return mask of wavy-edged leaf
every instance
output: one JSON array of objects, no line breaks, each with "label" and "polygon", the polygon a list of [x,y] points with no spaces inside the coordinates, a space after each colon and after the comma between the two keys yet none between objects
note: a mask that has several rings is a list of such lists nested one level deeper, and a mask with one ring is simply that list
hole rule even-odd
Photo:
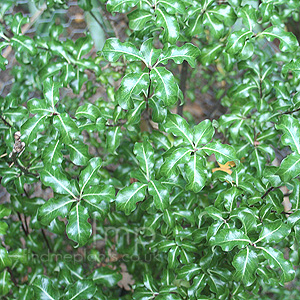
[{"label": "wavy-edged leaf", "polygon": [[77,243],[76,247],[75,248],[82,246],[84,246],[87,242],[92,233],[92,227],[90,223],[88,221],[89,216],[88,211],[88,209],[80,205],[79,201],[72,209],[69,214],[68,223],[66,227],[67,237]]},{"label": "wavy-edged leaf", "polygon": [[284,134],[283,135],[281,139],[281,141],[284,145],[289,146],[290,146],[291,149],[299,154],[300,154],[300,134],[299,136],[300,129],[300,125],[299,121],[292,116],[290,115],[283,115],[280,119],[279,124],[275,125],[277,130],[282,130]]},{"label": "wavy-edged leaf", "polygon": [[111,39],[107,39],[102,50],[102,52],[104,56],[108,61],[112,62],[116,62],[123,54],[127,61],[140,61],[138,60],[144,61],[144,60],[140,53],[135,46],[131,43],[127,42],[123,43],[118,40],[117,38],[109,38]]},{"label": "wavy-edged leaf", "polygon": [[256,272],[258,265],[258,258],[256,252],[249,248],[250,247],[245,247],[247,248],[241,250],[234,256],[233,261],[232,263],[236,270],[235,275],[234,273],[235,280],[240,281],[241,281],[247,286],[249,286],[255,281],[256,277]]},{"label": "wavy-edged leaf", "polygon": [[90,215],[92,215],[95,213],[101,217],[103,219],[106,215],[109,209],[109,204],[115,197],[115,191],[113,187],[111,186],[94,186],[87,188],[84,193],[81,197],[84,201],[84,205],[88,208]]},{"label": "wavy-edged leaf", "polygon": [[212,142],[201,148],[200,149],[204,150],[208,155],[215,154],[216,159],[219,163],[224,164],[225,164],[229,161],[237,161],[236,153],[233,147],[229,145],[220,143],[221,142]]},{"label": "wavy-edged leaf", "polygon": [[67,217],[68,214],[72,205],[72,204],[77,200],[68,198],[62,197],[58,197],[50,199],[38,209],[38,217],[43,225],[49,225],[56,217],[60,216],[63,218]]},{"label": "wavy-edged leaf", "polygon": [[131,12],[127,15],[129,22],[129,28],[136,31],[144,29],[147,22],[148,22],[153,19],[151,18],[153,17],[152,13],[146,10],[138,9]]},{"label": "wavy-edged leaf", "polygon": [[253,34],[253,32],[249,30],[243,29],[240,30],[232,33],[227,40],[226,51],[228,53],[232,55],[236,54],[242,51],[243,47],[245,46],[246,40],[252,36]]},{"label": "wavy-edged leaf", "polygon": [[199,145],[200,144],[205,144],[209,142],[212,138],[214,135],[215,131],[210,120],[207,119],[199,123],[194,127],[193,132],[193,138],[194,146],[196,149]]},{"label": "wavy-edged leaf", "polygon": [[186,120],[182,117],[176,114],[173,114],[169,113],[167,117],[166,123],[163,126],[166,132],[174,134],[175,136],[179,136],[181,137],[191,145],[193,145],[193,134],[191,129]]},{"label": "wavy-edged leaf", "polygon": [[192,156],[191,154],[189,162],[184,166],[184,172],[185,172],[188,183],[186,186],[186,190],[191,190],[196,193],[200,192],[203,188],[204,187],[206,182],[207,176],[204,164],[204,160],[199,156],[195,153]]},{"label": "wavy-edged leaf", "polygon": [[45,130],[46,120],[47,115],[36,115],[31,118],[27,119],[27,121],[22,125],[21,130],[22,138],[26,144],[30,144],[31,142],[37,138],[37,133],[42,131]]},{"label": "wavy-edged leaf", "polygon": [[93,281],[88,279],[83,279],[85,280],[78,280],[73,284],[69,286],[67,291],[65,295],[65,299],[67,300],[71,300],[92,299],[97,290],[97,288]]},{"label": "wavy-edged leaf", "polygon": [[193,151],[189,148],[185,147],[181,148],[178,148],[173,151],[172,152],[165,160],[162,166],[161,167],[160,171],[164,176],[169,177],[174,174],[176,175],[177,174],[177,170],[176,169],[178,165],[179,164],[188,162],[190,158],[190,153]]},{"label": "wavy-edged leaf", "polygon": [[133,211],[134,211],[136,207],[136,203],[139,202],[143,201],[146,195],[146,190],[147,186],[148,185],[137,182],[135,182],[129,186],[124,188],[118,192],[116,199],[116,206],[118,210],[120,210],[124,211],[126,215],[128,215]]},{"label": "wavy-edged leaf", "polygon": [[119,281],[122,279],[122,275],[118,272],[117,271],[107,267],[102,267],[96,269],[93,274],[93,279],[97,284],[101,284],[106,286],[108,287],[112,287],[116,285],[118,281]]},{"label": "wavy-edged leaf", "polygon": [[57,140],[52,140],[45,148],[42,154],[42,158],[45,165],[49,164],[48,163],[52,165],[57,165],[61,163],[63,159],[63,154],[61,153],[62,147],[62,145],[59,139],[55,139]]},{"label": "wavy-edged leaf", "polygon": [[[79,177],[79,185],[81,189],[80,194],[81,195],[83,195],[85,191],[86,187],[88,189],[90,185],[94,185],[98,183],[98,177],[97,173],[102,164],[102,159],[99,157],[94,157],[89,160],[88,164],[85,169],[82,170]],[[97,180],[94,182],[95,178]]]},{"label": "wavy-edged leaf", "polygon": [[164,28],[163,39],[164,42],[168,42],[174,44],[177,40],[179,37],[180,30],[179,29],[179,25],[176,19],[176,18],[171,15],[167,14],[165,10],[158,7],[155,12],[156,12],[156,24]]},{"label": "wavy-edged leaf", "polygon": [[284,182],[287,182],[293,178],[297,177],[300,173],[300,154],[296,153],[291,153],[293,154],[288,155],[281,163],[279,170],[278,169],[277,173],[281,178]]},{"label": "wavy-edged leaf", "polygon": [[56,300],[60,298],[59,292],[58,289],[53,287],[52,282],[49,278],[43,275],[37,275],[32,284],[35,294],[35,295],[38,299],[47,300]]},{"label": "wavy-edged leaf", "polygon": [[153,176],[154,158],[154,150],[152,146],[148,140],[144,140],[142,143],[136,142],[138,143],[135,143],[134,149],[133,151],[136,156],[141,168],[146,174],[146,175],[149,181],[152,176]]},{"label": "wavy-edged leaf", "polygon": [[158,98],[162,99],[164,103],[166,106],[170,106],[174,105],[177,101],[179,97],[179,88],[172,73],[163,67],[156,67],[151,70],[150,75],[151,80],[155,82],[156,83],[155,90],[155,94]]},{"label": "wavy-edged leaf", "polygon": [[76,141],[66,146],[69,151],[70,156],[70,160],[76,165],[80,165],[82,166],[86,165],[90,158],[89,149],[88,145],[87,145],[80,141]]},{"label": "wavy-edged leaf", "polygon": [[148,87],[150,83],[149,73],[139,72],[137,73],[130,73],[123,77],[120,87],[117,92],[116,97],[118,100],[119,105],[124,109],[132,108],[133,106],[132,96],[138,95],[142,92],[146,93],[148,89]]},{"label": "wavy-edged leaf", "polygon": [[160,210],[162,211],[167,208],[169,204],[169,200],[170,196],[167,188],[160,183],[159,181],[155,180],[151,180],[148,184],[148,188],[149,194],[153,196],[154,202],[155,207]]},{"label": "wavy-edged leaf", "polygon": [[76,118],[79,118],[84,117],[91,120],[93,122],[95,122],[98,117],[100,117],[101,113],[99,108],[93,104],[89,103],[85,103],[84,105],[78,107],[75,114]]},{"label": "wavy-edged leaf", "polygon": [[232,229],[227,228],[220,230],[216,235],[211,237],[209,241],[212,246],[220,246],[223,250],[224,251],[230,251],[235,247],[242,248],[250,244],[251,242],[247,235],[241,230],[239,229]]},{"label": "wavy-edged leaf", "polygon": [[7,267],[11,266],[12,262],[9,256],[7,251],[4,247],[0,246],[0,268],[1,272],[5,267]]},{"label": "wavy-edged leaf", "polygon": [[107,3],[107,10],[110,12],[117,12],[124,13],[128,11],[133,7],[138,4],[139,1],[137,0],[109,0]]},{"label": "wavy-edged leaf", "polygon": [[271,269],[272,268],[277,268],[281,269],[282,273],[281,280],[280,280],[283,285],[284,282],[288,282],[294,279],[295,275],[295,272],[292,265],[290,261],[285,260],[282,253],[278,250],[268,246],[264,246],[266,247],[257,247],[257,249],[261,249],[264,256],[269,261]]},{"label": "wavy-edged leaf", "polygon": [[61,113],[63,114],[55,115],[53,119],[53,123],[54,127],[56,127],[60,133],[60,138],[64,144],[69,144],[73,141],[72,140],[76,138],[78,134],[78,128],[76,124],[70,116],[66,113]]},{"label": "wavy-edged leaf", "polygon": [[261,242],[274,243],[272,244],[278,243],[283,239],[289,235],[290,231],[290,227],[281,220],[277,220],[273,221],[264,221],[263,227],[260,233],[259,237],[260,238],[253,243],[258,244],[256,243]]},{"label": "wavy-edged leaf", "polygon": [[202,64],[206,66],[210,64],[219,57],[222,52],[224,49],[224,45],[219,43],[215,44],[206,46],[201,49],[200,59]]},{"label": "wavy-edged leaf", "polygon": [[279,47],[281,51],[286,52],[295,52],[299,46],[297,39],[293,33],[285,31],[282,27],[272,26],[264,30],[264,31],[260,34],[265,36],[272,41],[276,38],[280,40],[280,44]]},{"label": "wavy-edged leaf", "polygon": [[23,51],[28,52],[29,52],[29,54],[33,56],[36,55],[37,51],[34,40],[26,36],[22,35],[18,35],[11,38],[12,47],[16,49],[18,52],[22,53]]},{"label": "wavy-edged leaf", "polygon": [[61,84],[57,82],[53,81],[53,79],[51,78],[46,78],[43,83],[43,92],[44,98],[47,104],[51,107],[52,107],[53,111],[55,110],[55,106],[59,100],[59,89],[61,86]]},{"label": "wavy-edged leaf", "polygon": [[115,153],[116,149],[119,147],[121,139],[122,134],[120,126],[116,126],[106,130],[106,144],[107,150],[111,152],[111,153]]},{"label": "wavy-edged leaf", "polygon": [[196,65],[196,60],[199,55],[200,55],[200,51],[199,48],[190,43],[186,43],[181,47],[173,46],[169,47],[165,53],[163,53],[162,58],[158,60],[157,64],[162,63],[162,64],[166,64],[170,59],[174,61],[177,64],[181,64],[185,59],[193,69]]},{"label": "wavy-edged leaf", "polygon": [[44,185],[49,186],[57,193],[62,194],[68,194],[72,196],[73,198],[77,197],[73,194],[71,185],[65,174],[64,175],[58,166],[51,166],[48,168],[43,169],[40,173],[40,178]]}]

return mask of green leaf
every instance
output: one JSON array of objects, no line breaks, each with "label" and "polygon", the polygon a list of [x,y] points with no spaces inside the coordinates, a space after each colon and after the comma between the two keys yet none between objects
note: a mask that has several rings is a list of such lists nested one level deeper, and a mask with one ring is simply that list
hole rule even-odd
[{"label": "green leaf", "polygon": [[55,110],[54,110],[47,104],[45,99],[41,99],[33,98],[29,100],[28,99],[27,106],[28,110],[33,114],[46,115],[51,116],[52,114],[53,113],[57,111]]},{"label": "green leaf", "polygon": [[54,286],[53,288],[52,282],[49,278],[43,275],[37,275],[37,276],[33,282],[32,285],[34,289],[35,295],[38,299],[47,300],[56,300],[60,298],[58,288],[57,290]]},{"label": "green leaf", "polygon": [[283,160],[277,173],[281,178],[284,182],[288,182],[293,178],[297,177],[300,173],[300,154],[296,153],[292,153],[285,158]]},{"label": "green leaf", "polygon": [[262,229],[259,236],[259,239],[254,242],[255,245],[259,242],[276,243],[276,244],[289,235],[290,231],[290,227],[284,223],[283,222],[282,220],[278,220],[274,221],[265,221]]},{"label": "green leaf", "polygon": [[245,46],[246,40],[250,38],[253,34],[253,32],[245,29],[241,29],[241,30],[234,32],[230,35],[227,41],[226,50],[226,52],[232,55],[236,54],[242,51],[243,47]]},{"label": "green leaf", "polygon": [[216,60],[224,49],[224,45],[219,43],[217,44],[209,45],[202,48],[201,51],[200,59],[202,64],[206,66],[210,64]]},{"label": "green leaf", "polygon": [[13,286],[11,278],[11,276],[6,269],[4,271],[0,273],[0,295],[3,296],[7,295],[12,288]]},{"label": "green leaf", "polygon": [[92,299],[97,290],[97,288],[93,282],[92,280],[84,279],[85,280],[80,280],[75,282],[73,285],[69,286],[67,291],[65,295],[65,299],[71,300],[75,300],[75,299],[79,300],[84,299]]},{"label": "green leaf", "polygon": [[115,153],[115,150],[119,147],[121,139],[122,134],[120,125],[115,127],[111,128],[110,128],[106,130],[106,144],[107,150],[111,152],[111,153]]},{"label": "green leaf", "polygon": [[153,176],[154,158],[154,153],[153,148],[149,141],[145,140],[141,143],[135,143],[134,149],[133,151],[136,156],[141,168],[146,174],[146,175],[149,181],[152,176]]},{"label": "green leaf", "polygon": [[145,27],[146,23],[152,20],[152,16],[153,16],[150,12],[145,10],[138,9],[131,12],[127,15],[129,22],[129,28],[136,31],[141,30],[143,30]]},{"label": "green leaf", "polygon": [[172,152],[165,160],[160,170],[163,175],[167,177],[169,177],[174,174],[176,175],[177,173],[176,166],[177,168],[178,164],[184,163],[188,162],[190,158],[190,154],[192,151],[191,149],[184,147],[186,148],[178,148],[173,151]]},{"label": "green leaf", "polygon": [[290,201],[292,205],[292,209],[297,210],[300,208],[300,183],[297,179],[292,182],[293,184],[293,190],[289,197],[289,201]]},{"label": "green leaf", "polygon": [[222,144],[218,142],[212,142],[201,148],[199,149],[203,150],[209,155],[215,154],[216,159],[219,163],[224,164],[225,164],[230,161],[237,161],[237,159],[235,151],[232,146],[226,144]]},{"label": "green leaf", "polygon": [[174,105],[177,101],[179,97],[179,88],[172,73],[164,68],[165,67],[156,67],[151,70],[150,74],[151,82],[152,80],[155,84],[155,95],[163,101],[166,106],[170,106]]},{"label": "green leaf", "polygon": [[167,51],[162,54],[162,58],[158,60],[159,61],[155,64],[159,64],[160,63],[165,64],[171,59],[177,64],[182,64],[185,59],[190,65],[193,69],[196,65],[196,61],[197,57],[201,54],[199,48],[189,43],[185,43],[182,47],[172,46],[167,49]]},{"label": "green leaf", "polygon": [[257,23],[257,15],[258,11],[252,6],[247,4],[248,5],[246,5],[238,10],[238,17],[242,18],[244,26],[245,25],[251,32],[254,29]]},{"label": "green leaf", "polygon": [[130,8],[134,7],[140,1],[136,0],[109,0],[107,3],[107,10],[110,12],[117,12],[124,13],[130,10]]},{"label": "green leaf", "polygon": [[45,165],[49,164],[53,165],[57,165],[61,163],[63,160],[63,155],[61,152],[62,149],[62,145],[59,139],[58,139],[51,141],[44,150],[42,154],[42,158]]},{"label": "green leaf", "polygon": [[272,41],[276,38],[280,40],[280,44],[279,47],[281,51],[286,52],[294,52],[298,49],[299,45],[297,39],[294,34],[290,32],[286,32],[282,27],[271,26],[264,30],[264,31],[260,34],[265,36]]},{"label": "green leaf", "polygon": [[12,262],[9,256],[7,251],[4,247],[0,246],[0,268],[1,272],[5,267],[7,267],[11,266]]},{"label": "green leaf", "polygon": [[82,246],[84,246],[87,242],[92,233],[92,227],[90,223],[88,221],[89,216],[87,208],[82,207],[79,202],[72,208],[69,215],[68,222],[68,223],[66,227],[66,231],[69,239],[70,239],[77,243],[76,247],[75,248]]},{"label": "green leaf", "polygon": [[118,100],[119,105],[124,109],[132,108],[133,106],[132,96],[138,95],[143,92],[146,95],[150,82],[149,73],[139,72],[137,73],[130,73],[123,77],[120,87],[117,92],[116,97]]},{"label": "green leaf", "polygon": [[64,219],[68,214],[72,205],[76,200],[63,197],[57,197],[55,198],[50,199],[38,209],[38,216],[41,222],[41,224],[45,225],[49,225],[56,217],[60,216]]},{"label": "green leaf", "polygon": [[[85,192],[86,187],[88,189],[90,185],[93,185],[98,184],[98,180],[97,182],[98,177],[97,173],[102,164],[102,159],[99,157],[95,157],[89,160],[87,167],[81,171],[79,178],[79,185],[81,189],[80,191],[80,195],[83,195]],[[95,182],[93,181],[96,180]]]},{"label": "green leaf", "polygon": [[72,140],[76,138],[78,134],[78,128],[75,122],[70,117],[67,113],[61,113],[63,114],[55,115],[53,119],[53,123],[54,127],[56,127],[60,133],[60,138],[64,144],[69,144],[73,141]]},{"label": "green leaf", "polygon": [[59,89],[61,86],[61,84],[57,82],[53,81],[53,79],[51,78],[46,78],[43,83],[43,92],[44,98],[47,104],[51,107],[52,107],[53,111],[55,111],[55,106],[59,100]]},{"label": "green leaf", "polygon": [[179,26],[177,21],[175,17],[172,16],[165,12],[165,10],[158,7],[155,12],[156,12],[156,24],[164,28],[163,41],[166,42],[173,44],[176,42],[179,37]]},{"label": "green leaf", "polygon": [[68,151],[69,149],[70,159],[75,165],[86,165],[90,158],[89,149],[88,145],[85,144],[79,141],[74,141],[76,142],[71,143],[68,145],[67,146]]},{"label": "green leaf", "polygon": [[118,272],[117,271],[107,267],[102,267],[97,269],[96,269],[93,274],[93,280],[98,284],[100,284],[104,286],[111,287],[116,286],[117,283],[122,279],[122,275]]},{"label": "green leaf", "polygon": [[34,41],[30,38],[26,36],[20,35],[19,35],[11,38],[12,47],[16,49],[15,50],[21,53],[24,51],[29,53],[29,54],[33,56],[36,55],[37,52]]},{"label": "green leaf", "polygon": [[120,56],[124,55],[125,59],[129,61],[144,61],[144,60],[140,53],[133,44],[128,42],[122,43],[116,38],[109,38],[111,39],[107,39],[102,50],[102,52],[104,56],[108,61],[112,62],[116,62],[120,57]]},{"label": "green leaf", "polygon": [[71,195],[75,200],[76,196],[73,194],[71,185],[65,174],[62,173],[61,169],[57,166],[50,166],[50,167],[43,169],[40,173],[40,178],[44,185],[49,186],[57,193],[62,194],[67,194]]},{"label": "green leaf", "polygon": [[211,140],[214,135],[215,131],[210,120],[206,119],[208,120],[205,120],[196,125],[193,130],[193,139],[195,148],[196,148],[200,145],[198,144],[205,144],[211,141]]},{"label": "green leaf", "polygon": [[191,190],[196,193],[200,192],[204,187],[206,182],[207,176],[205,169],[204,162],[204,160],[199,156],[195,153],[192,156],[191,154],[189,162],[184,166],[184,170],[186,173],[186,175],[188,183],[186,186],[186,190]]},{"label": "green leaf", "polygon": [[169,200],[170,196],[167,188],[160,183],[159,181],[155,180],[151,180],[148,184],[148,188],[149,194],[153,196],[154,202],[155,207],[160,210],[163,211],[167,208],[169,204]]},{"label": "green leaf", "polygon": [[173,114],[169,113],[167,119],[166,123],[163,126],[166,132],[174,134],[175,136],[179,136],[192,145],[193,145],[193,135],[191,130],[186,120],[182,117],[176,114]]},{"label": "green leaf", "polygon": [[45,122],[47,115],[36,115],[31,118],[27,119],[27,121],[22,125],[21,130],[22,138],[27,145],[33,142],[37,137],[37,133],[45,130]]},{"label": "green leaf", "polygon": [[2,219],[4,217],[10,216],[11,212],[11,209],[7,208],[5,205],[1,204],[0,207],[0,219]]},{"label": "green leaf", "polygon": [[89,103],[85,103],[84,105],[78,107],[75,114],[76,118],[79,118],[83,117],[89,119],[93,122],[95,122],[98,117],[100,117],[101,113],[99,108],[93,104]]},{"label": "green leaf", "polygon": [[271,269],[272,268],[279,268],[283,272],[281,278],[280,282],[283,284],[284,282],[288,282],[293,280],[295,276],[295,272],[292,265],[290,261],[285,260],[282,253],[278,250],[271,247],[265,246],[267,247],[257,247],[257,249],[261,249],[264,256],[269,261]]},{"label": "green leaf", "polygon": [[234,256],[233,261],[232,263],[236,270],[235,275],[234,273],[235,280],[240,281],[241,281],[247,286],[249,286],[255,281],[256,277],[256,272],[258,265],[258,258],[256,252],[249,248],[250,247],[245,247],[247,248],[241,250]]},{"label": "green leaf", "polygon": [[178,279],[190,280],[196,275],[200,274],[202,271],[200,266],[196,264],[190,264],[182,266],[178,272]]},{"label": "green leaf", "polygon": [[136,209],[136,203],[139,202],[143,201],[145,197],[146,189],[147,186],[148,185],[136,182],[129,186],[124,188],[118,192],[116,200],[116,206],[118,210],[124,211],[126,215],[128,215],[133,211]]},{"label": "green leaf", "polygon": [[300,134],[299,136],[300,126],[299,121],[292,116],[290,115],[283,115],[280,119],[279,124],[275,125],[276,129],[281,130],[282,130],[284,134],[283,135],[281,139],[282,144],[288,146],[290,146],[291,149],[299,154],[300,154]]},{"label": "green leaf", "polygon": [[84,194],[80,197],[84,200],[84,204],[88,209],[91,216],[95,213],[101,217],[103,219],[106,215],[109,209],[109,205],[108,205],[115,197],[115,191],[113,187],[111,186],[92,186],[92,187],[85,189],[85,190]]},{"label": "green leaf", "polygon": [[215,236],[211,237],[209,241],[212,246],[220,246],[223,250],[224,251],[231,251],[236,245],[238,248],[242,248],[246,246],[251,243],[247,235],[244,234],[242,230],[236,229],[231,229],[227,228],[219,231]]}]

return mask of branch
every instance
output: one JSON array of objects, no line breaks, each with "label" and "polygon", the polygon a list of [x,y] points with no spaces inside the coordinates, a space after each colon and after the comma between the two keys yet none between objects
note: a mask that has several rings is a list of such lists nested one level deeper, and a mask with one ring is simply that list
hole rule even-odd
[{"label": "branch", "polygon": [[[183,94],[183,99],[185,96],[186,87],[186,83],[188,72],[188,65],[187,61],[184,60],[182,66],[180,77],[180,82],[179,87]],[[183,105],[180,105],[180,99],[177,106],[177,112],[181,117],[183,114]]]},{"label": "branch", "polygon": [[270,187],[264,194],[261,198],[262,199],[264,199],[271,191],[275,189],[274,187]]}]

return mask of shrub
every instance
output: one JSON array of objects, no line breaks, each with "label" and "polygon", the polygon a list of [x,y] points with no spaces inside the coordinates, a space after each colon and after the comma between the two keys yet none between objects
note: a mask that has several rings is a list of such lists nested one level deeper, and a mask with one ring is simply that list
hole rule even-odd
[{"label": "shrub", "polygon": [[[0,293],[3,299],[268,299],[299,299],[300,295],[295,279],[299,262],[300,198],[300,124],[298,119],[300,108],[299,80],[300,60],[299,44],[295,35],[286,29],[299,20],[299,0],[280,1],[142,0],[77,1],[87,17],[96,21],[96,31],[74,40],[63,40],[64,26],[55,24],[35,34],[26,33],[26,26],[33,26],[33,21],[21,13],[7,14],[14,1],[1,0],[0,50],[0,67],[5,71],[10,46],[17,63],[11,71],[14,82],[9,94],[1,98],[0,125],[1,184],[11,197],[1,204]],[[193,115],[190,102],[199,103],[199,97],[210,97],[215,106],[206,118],[200,120]],[[53,10],[68,5],[62,0],[34,1],[40,6],[37,14],[51,15]],[[128,26],[122,34],[110,14],[116,14],[117,20],[128,20]],[[99,48],[96,57],[89,55],[94,46]],[[99,87],[106,90],[105,98],[98,96]],[[98,35],[106,36],[104,47],[101,40]],[[214,116],[218,110],[222,112],[219,118]],[[69,97],[70,91],[79,96]]]}]

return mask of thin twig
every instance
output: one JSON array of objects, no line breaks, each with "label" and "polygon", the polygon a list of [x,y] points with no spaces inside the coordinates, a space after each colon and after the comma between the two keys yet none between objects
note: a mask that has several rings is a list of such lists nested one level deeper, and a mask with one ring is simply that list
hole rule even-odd
[{"label": "thin twig", "polygon": [[[179,87],[183,94],[183,99],[185,98],[186,84],[187,77],[188,71],[188,64],[186,60],[184,61],[183,62],[180,77],[180,82]],[[181,117],[183,114],[183,104],[182,106],[179,99],[177,107],[177,112]]]},{"label": "thin twig", "polygon": [[290,114],[300,111],[300,108],[297,109],[292,111],[288,111],[281,114]]},{"label": "thin twig", "polygon": [[109,36],[105,29],[101,23],[97,18],[93,12],[91,11],[89,12],[90,14],[102,29],[106,38],[109,38]]},{"label": "thin twig", "polygon": [[7,267],[7,271],[8,271],[11,277],[11,279],[15,286],[18,286],[18,284],[15,278],[11,269],[9,268],[11,267]]},{"label": "thin twig", "polygon": [[22,228],[26,236],[28,235],[28,232],[27,232],[25,227],[24,226],[23,219],[22,221],[21,215],[18,211],[17,213],[18,217],[21,223]]},{"label": "thin twig", "polygon": [[52,250],[50,246],[49,242],[45,233],[44,229],[42,228],[41,230],[45,241],[50,252],[52,252]]},{"label": "thin twig", "polygon": [[270,187],[264,194],[261,198],[262,199],[264,199],[273,189],[274,191],[274,187]]}]

